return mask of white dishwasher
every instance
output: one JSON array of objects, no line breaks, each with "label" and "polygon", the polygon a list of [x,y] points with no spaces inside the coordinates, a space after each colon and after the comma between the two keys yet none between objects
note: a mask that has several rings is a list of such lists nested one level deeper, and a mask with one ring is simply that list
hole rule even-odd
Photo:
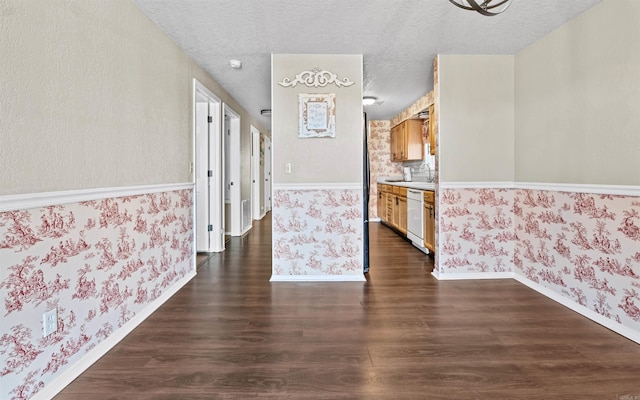
[{"label": "white dishwasher", "polygon": [[425,248],[423,239],[424,233],[424,194],[423,190],[409,189],[407,191],[407,236],[411,241],[413,245],[428,255],[429,250]]}]

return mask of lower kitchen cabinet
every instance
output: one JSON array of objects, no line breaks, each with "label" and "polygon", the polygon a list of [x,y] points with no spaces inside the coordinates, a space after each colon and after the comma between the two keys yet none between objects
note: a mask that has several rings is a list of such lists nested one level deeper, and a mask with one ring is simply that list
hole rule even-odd
[{"label": "lower kitchen cabinet", "polygon": [[424,246],[428,249],[433,252],[435,248],[435,209],[434,192],[429,191],[425,191],[424,194],[424,238]]},{"label": "lower kitchen cabinet", "polygon": [[[378,206],[377,204],[378,216],[382,222],[394,229],[398,233],[406,237],[408,228],[408,215],[407,188],[393,185],[378,184]],[[433,252],[435,251],[435,212],[434,191],[425,190],[423,195],[424,197],[424,230],[423,235],[424,247]]]},{"label": "lower kitchen cabinet", "polygon": [[406,235],[407,233],[407,205],[406,188],[405,190],[405,196],[396,196],[397,202],[397,208],[399,213],[399,217],[397,221],[397,227],[400,232]]},{"label": "lower kitchen cabinet", "polygon": [[388,185],[378,184],[377,187],[378,194],[377,203],[377,216],[382,220],[387,220],[387,215],[386,210],[387,206],[386,202],[386,198],[389,186]]},{"label": "lower kitchen cabinet", "polygon": [[388,225],[394,228],[401,233],[406,235],[407,231],[407,188],[397,186],[378,184],[378,205],[377,209],[379,218]]}]

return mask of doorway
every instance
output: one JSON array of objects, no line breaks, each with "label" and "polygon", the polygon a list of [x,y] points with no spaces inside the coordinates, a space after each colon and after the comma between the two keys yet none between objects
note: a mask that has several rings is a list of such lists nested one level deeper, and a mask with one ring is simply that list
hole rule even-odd
[{"label": "doorway", "polygon": [[265,214],[271,210],[271,206],[272,196],[271,197],[272,186],[271,173],[272,175],[271,154],[272,154],[271,147],[271,139],[265,136],[264,153],[264,212]]},{"label": "doorway", "polygon": [[[224,113],[223,126],[224,137],[223,139],[225,152],[223,156],[224,160],[224,205],[223,209],[227,228],[225,234],[232,236],[240,236],[244,233],[242,224],[243,218],[243,211],[241,195],[241,190],[240,167],[241,162],[240,143],[240,115],[225,103],[222,108]],[[249,209],[244,212],[250,212]]]},{"label": "doorway", "polygon": [[[263,180],[262,175],[264,160],[264,151],[262,146],[261,148],[261,134],[259,130],[252,125],[250,127],[252,143],[251,150],[251,198],[252,220],[258,220],[262,218],[264,209],[263,202],[264,197],[262,189],[263,187]],[[262,145],[264,145],[264,141],[262,138]]]},{"label": "doorway", "polygon": [[224,250],[224,226],[222,176],[223,171],[222,156],[221,114],[221,100],[194,78],[193,89],[193,123],[194,137],[192,173],[195,185],[194,208],[194,217],[196,252],[220,252]]}]

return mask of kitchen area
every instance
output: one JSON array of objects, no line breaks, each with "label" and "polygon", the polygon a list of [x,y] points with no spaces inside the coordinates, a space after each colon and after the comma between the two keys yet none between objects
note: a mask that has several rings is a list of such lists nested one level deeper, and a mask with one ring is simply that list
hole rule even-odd
[{"label": "kitchen area", "polygon": [[435,249],[435,136],[435,108],[433,100],[433,91],[429,93],[393,119],[385,126],[371,126],[375,138],[379,139],[377,146],[378,154],[374,153],[373,164],[378,163],[379,169],[372,173],[372,196],[372,204],[375,200],[375,212],[381,223],[409,241],[419,250],[428,255],[433,256]]}]

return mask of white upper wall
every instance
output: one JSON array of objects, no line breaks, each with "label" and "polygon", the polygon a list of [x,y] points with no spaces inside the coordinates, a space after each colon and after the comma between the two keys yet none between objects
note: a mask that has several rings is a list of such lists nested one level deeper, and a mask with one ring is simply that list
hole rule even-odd
[{"label": "white upper wall", "polygon": [[517,181],[554,183],[640,185],[640,2],[636,0],[606,0],[515,55],[516,120],[515,159],[515,177]]},{"label": "white upper wall", "polygon": [[513,56],[497,55],[439,55],[439,139],[439,182],[514,182],[514,72]]},{"label": "white upper wall", "polygon": [[[272,59],[272,135],[273,169],[272,174],[274,184],[325,183],[361,183],[363,179],[362,164],[363,154],[362,55],[273,54]],[[299,138],[298,93],[335,93],[336,107],[335,138]],[[347,87],[338,87],[332,84],[317,88],[299,84],[294,87],[283,87],[277,83],[286,78],[293,80],[297,74],[315,67],[335,73],[340,80],[348,78],[355,83]],[[292,163],[292,174],[285,174],[285,163]]]},{"label": "white upper wall", "polygon": [[[37,0],[23,0],[2,5],[0,79],[0,195],[120,186],[192,182],[189,164],[192,159],[192,78],[196,78],[242,115],[243,163],[248,163],[250,117],[234,100],[128,0],[57,2]],[[248,189],[249,173],[245,182]]]}]

